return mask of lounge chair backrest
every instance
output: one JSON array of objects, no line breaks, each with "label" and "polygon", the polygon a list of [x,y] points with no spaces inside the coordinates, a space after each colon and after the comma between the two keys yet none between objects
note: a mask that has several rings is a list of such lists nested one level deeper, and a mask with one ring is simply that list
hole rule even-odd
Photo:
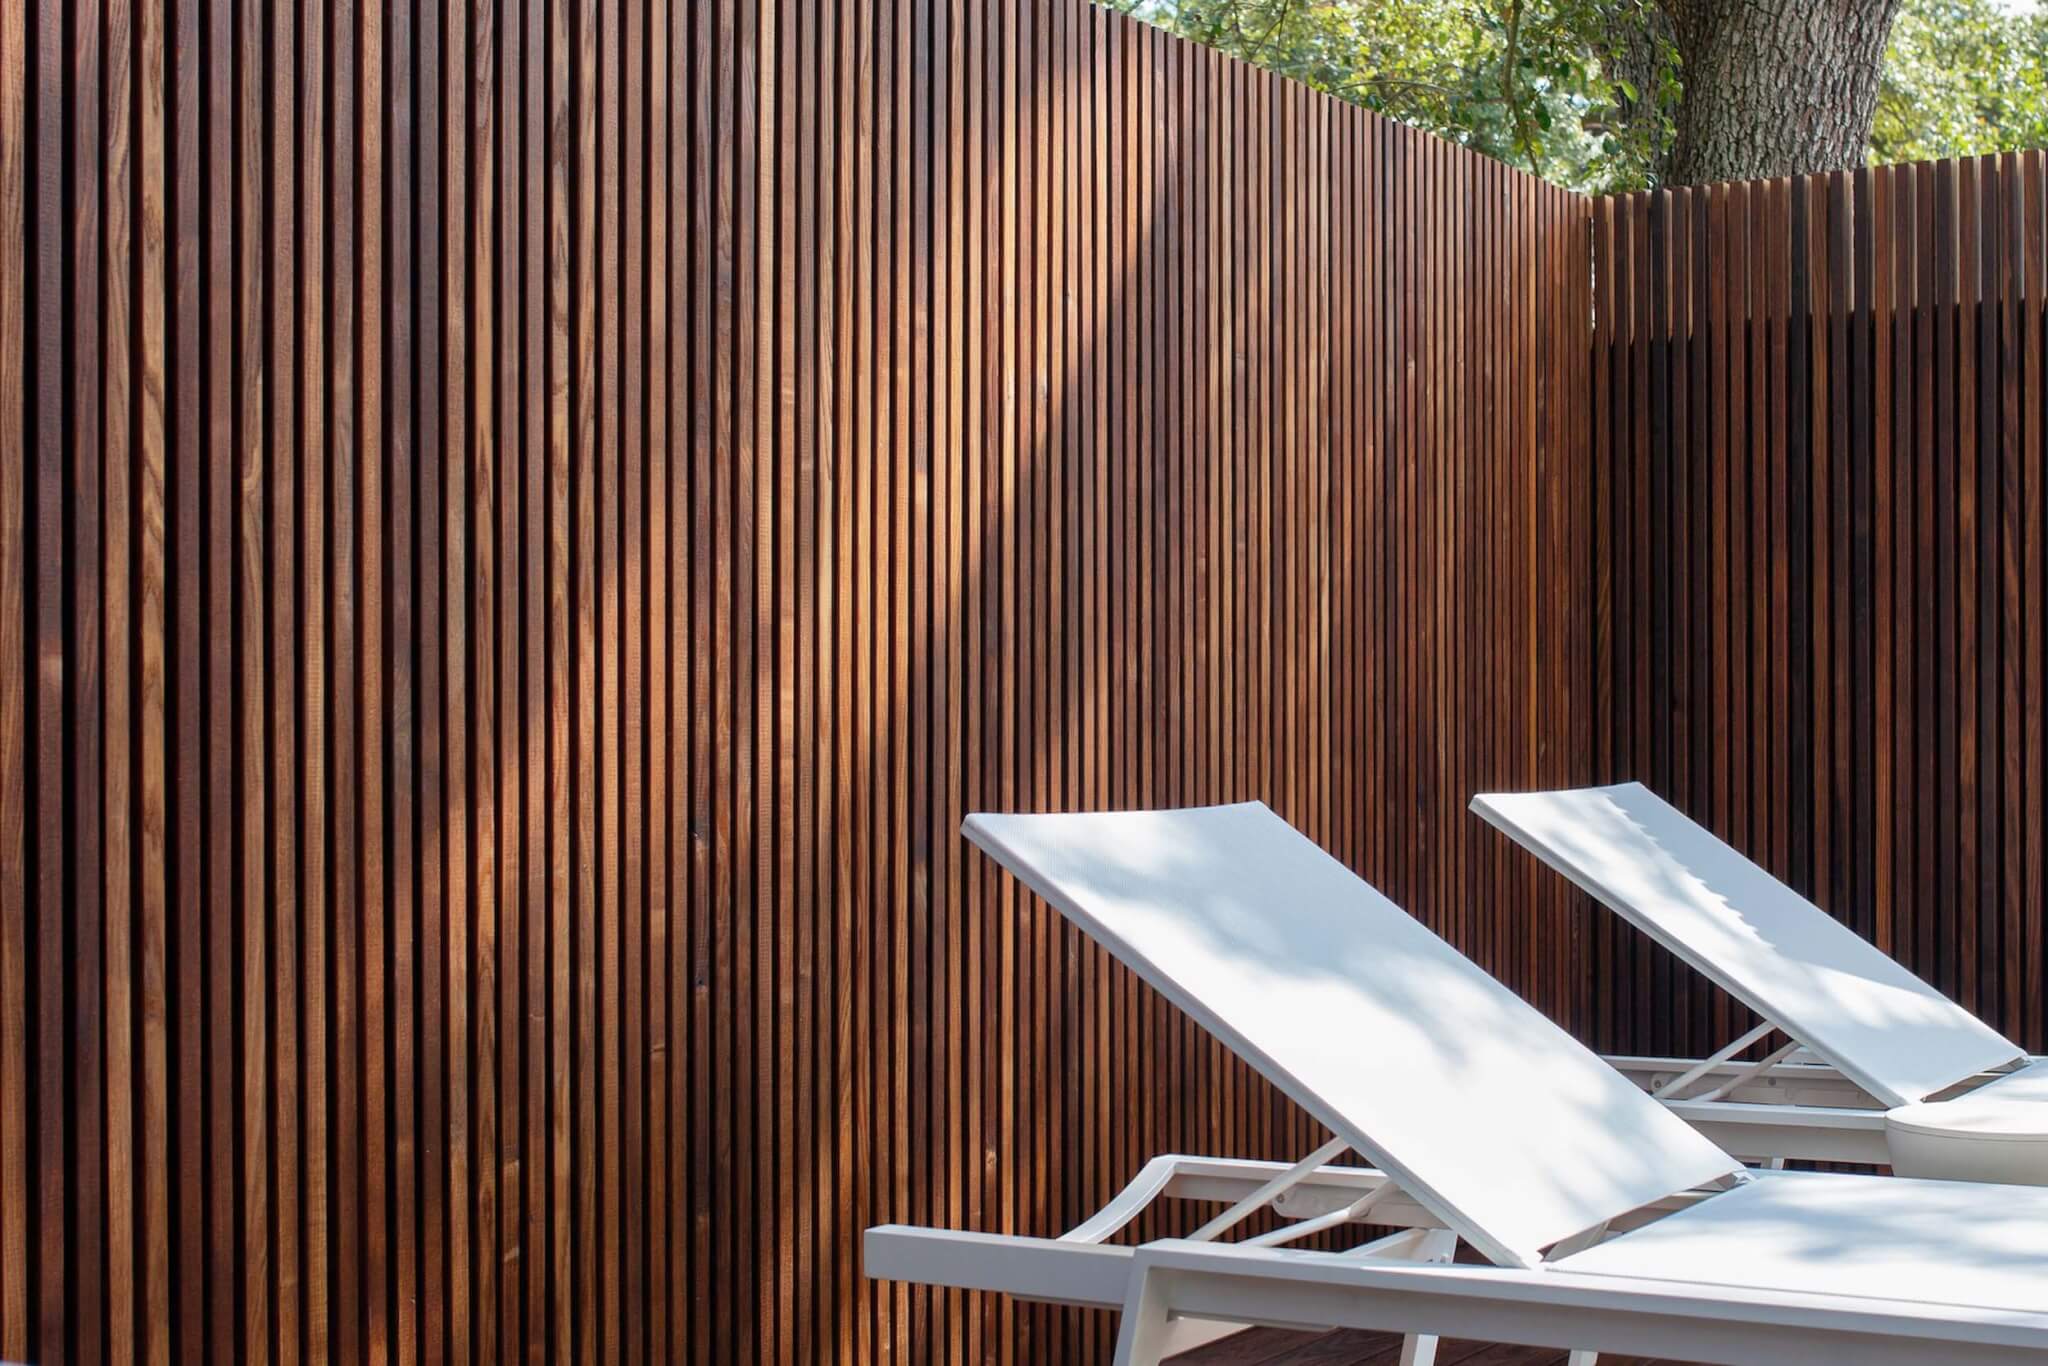
[{"label": "lounge chair backrest", "polygon": [[963,827],[969,837],[1365,1158],[1384,1169],[1436,1216],[1498,1264],[1533,1266],[1546,1246],[1659,1198],[1736,1173],[1738,1164],[1262,804],[1186,810],[1068,815],[973,815]]},{"label": "lounge chair backrest", "polygon": [[1472,809],[1889,1106],[1915,1102],[1984,1070],[2022,1059],[2022,1050],[1639,783],[1589,789],[1476,796]]}]

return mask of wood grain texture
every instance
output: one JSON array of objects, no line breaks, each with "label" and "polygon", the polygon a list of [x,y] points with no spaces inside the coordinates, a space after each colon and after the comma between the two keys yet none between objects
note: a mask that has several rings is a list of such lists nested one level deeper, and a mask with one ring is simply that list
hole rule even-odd
[{"label": "wood grain texture", "polygon": [[[1669,629],[1647,663],[1651,686],[1640,700],[1660,716],[1704,715],[1720,732],[1706,749],[1603,710],[1597,750],[1601,777],[1644,780],[2002,1030],[2040,1047],[2041,999],[2041,631],[2042,310],[2044,185],[2037,153],[1696,190],[1715,197],[1708,242],[1723,287],[1706,308],[1622,311],[1631,289],[1665,301],[1685,290],[1683,220],[1628,197],[1599,201],[1593,269],[1620,297],[1595,311],[1594,444],[1621,481],[1648,481],[1652,500],[1595,529],[1609,604],[1594,614],[1601,688],[1618,693],[1644,664],[1621,620],[1664,617],[1680,582],[1692,577],[1693,630]],[[1602,1019],[1593,1036],[1605,1047],[1654,1051],[1706,1048],[1741,1026],[1729,1001],[1711,1008]],[[1632,364],[1696,395],[1689,433],[1653,392],[1647,402],[1672,420],[1630,423],[1599,396],[1603,374]],[[1596,961],[1624,963],[1647,951],[1613,925],[1600,927]],[[1620,572],[1630,538],[1646,534],[1664,558],[1651,576]],[[1683,470],[1704,449],[1715,461],[1710,485]],[[1619,249],[1631,234],[1650,248],[1647,262]]]},{"label": "wood grain texture", "polygon": [[245,0],[47,1],[0,20],[0,1162],[0,1355],[58,1361],[1095,1360],[1109,1345],[1103,1318],[863,1280],[859,1230],[888,1218],[1049,1233],[1083,1216],[1159,1149],[1288,1155],[1316,1141],[1306,1119],[956,838],[968,810],[1266,799],[1560,1015],[1584,1008],[1572,898],[1492,847],[1461,810],[1473,788],[1590,778],[1570,726],[1593,681],[1587,505],[1588,202],[1076,0],[963,4],[721,0],[684,7],[563,0],[268,6]]},{"label": "wood grain texture", "polygon": [[41,0],[0,20],[0,1356],[69,1361],[1099,1360],[1106,1318],[862,1279],[858,1233],[884,1219],[1053,1234],[1166,1149],[1293,1157],[1318,1139],[1305,1118],[956,837],[966,811],[1266,800],[1549,1012],[1607,1045],[1705,1047],[1735,1015],[1464,814],[1475,789],[1645,779],[2028,1042],[2043,1030],[2044,166],[2041,155],[1589,201],[1077,0],[311,3]]},{"label": "wood grain texture", "polygon": [[[7,282],[0,297],[0,423],[0,658],[8,662],[0,668],[0,1096],[25,1096],[29,1090],[28,1033],[28,720],[31,703],[27,623],[30,575],[28,465],[32,439],[26,393],[30,362],[27,321],[28,35],[26,15],[19,7],[0,19],[0,279]],[[0,1102],[0,1352],[22,1354],[29,1336],[30,1256],[28,1141],[29,1113],[23,1101]]]}]

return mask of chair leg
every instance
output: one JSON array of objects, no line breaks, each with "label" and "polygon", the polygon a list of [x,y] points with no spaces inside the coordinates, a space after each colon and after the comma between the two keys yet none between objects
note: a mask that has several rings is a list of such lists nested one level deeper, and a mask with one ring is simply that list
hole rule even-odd
[{"label": "chair leg", "polygon": [[1434,1366],[1439,1338],[1434,1335],[1411,1334],[1404,1337],[1400,1359],[1400,1366]]},{"label": "chair leg", "polygon": [[1115,1358],[1115,1366],[1157,1366],[1173,1348],[1175,1336],[1166,1299],[1158,1277],[1141,1262],[1134,1269],[1121,1316]]}]

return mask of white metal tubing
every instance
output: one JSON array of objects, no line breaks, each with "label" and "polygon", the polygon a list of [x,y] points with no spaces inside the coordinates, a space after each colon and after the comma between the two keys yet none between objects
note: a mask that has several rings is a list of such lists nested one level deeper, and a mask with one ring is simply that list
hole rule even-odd
[{"label": "white metal tubing", "polygon": [[1726,1100],[1709,1102],[1684,1101],[1666,1102],[1670,1109],[1726,1150],[1750,1160],[1773,1157],[1852,1163],[1885,1164],[1891,1161],[1882,1111],[1839,1109],[1788,1104],[1750,1103]]},{"label": "white metal tubing", "polygon": [[[1852,1360],[1863,1366],[1923,1366],[1932,1360],[1959,1366],[2038,1362],[2048,1353],[2048,1314],[1582,1275],[1551,1266],[1537,1271],[1305,1256],[1298,1252],[1165,1242],[1138,1249],[1131,1289],[1151,1285],[1150,1311],[1309,1329],[1356,1328],[1427,1334],[1454,1325],[1461,1337],[1585,1352],[1670,1356],[1735,1366],[1811,1366]],[[1119,1362],[1150,1366],[1146,1357],[1120,1353]]]},{"label": "white metal tubing", "polygon": [[1652,1090],[1653,1097],[1660,1099],[1676,1098],[1683,1089],[1719,1065],[1730,1060],[1747,1048],[1775,1031],[1777,1025],[1766,1020],[1745,1033],[1728,1045],[1664,1085]]},{"label": "white metal tubing", "polygon": [[1171,1154],[1151,1159],[1122,1191],[1090,1218],[1061,1236],[1061,1241],[1093,1244],[1102,1242],[1125,1226],[1148,1206],[1171,1182],[1178,1173],[1181,1159]]},{"label": "white metal tubing", "polygon": [[1375,1240],[1333,1255],[1348,1259],[1366,1259],[1371,1258],[1417,1260],[1416,1254],[1430,1234],[1444,1230],[1414,1228],[1397,1231]]},{"label": "white metal tubing", "polygon": [[1115,1359],[1116,1366],[1158,1366],[1171,1350],[1171,1273],[1141,1273],[1133,1281],[1121,1315]]},{"label": "white metal tubing", "polygon": [[[1162,1154],[1151,1159],[1114,1198],[1083,1222],[1059,1236],[1061,1241],[1091,1244],[1106,1241],[1158,1199],[1175,1199],[1234,1204],[1289,1173],[1290,1169],[1273,1162],[1208,1158],[1181,1154]],[[1271,1197],[1270,1204],[1278,1213],[1291,1218],[1318,1217],[1347,1207],[1366,1193],[1383,1191],[1391,1198],[1400,1194],[1379,1171],[1362,1167],[1334,1167],[1325,1165]],[[1405,1198],[1391,1199],[1379,1222],[1407,1227],[1419,1221],[1434,1227],[1434,1219]]]},{"label": "white metal tubing", "polygon": [[[1287,1169],[1289,1164],[1242,1159],[1225,1159],[1181,1154],[1172,1156],[1175,1167],[1173,1178],[1161,1194],[1161,1198],[1229,1205],[1236,1202]],[[1312,1217],[1346,1205],[1386,1180],[1384,1174],[1368,1166],[1324,1166],[1274,1199],[1271,1207],[1294,1218]]]},{"label": "white metal tubing", "polygon": [[1349,1149],[1349,1143],[1341,1138],[1334,1138],[1264,1185],[1202,1226],[1189,1236],[1189,1241],[1204,1242],[1212,1240],[1276,1198],[1287,1189],[1314,1173],[1316,1169]]},{"label": "white metal tubing", "polygon": [[870,1279],[900,1281],[931,1286],[1005,1293],[1021,1299],[1115,1309],[1125,1301],[1134,1254],[1132,1247],[883,1224],[864,1231],[862,1244],[862,1273]]},{"label": "white metal tubing", "polygon": [[1796,1041],[1790,1041],[1783,1046],[1759,1059],[1749,1067],[1715,1088],[1693,1099],[1700,1102],[1710,1102],[1717,1101],[1766,1072],[1799,1046]]},{"label": "white metal tubing", "polygon": [[1274,1246],[1294,1241],[1325,1229],[1355,1221],[1395,1188],[1389,1183],[1361,1197],[1348,1207],[1320,1216],[1284,1226],[1242,1241],[1245,1246]]},{"label": "white metal tubing", "polygon": [[[1447,1229],[1418,1231],[1419,1237],[1401,1254],[1408,1260],[1425,1264],[1451,1264],[1455,1259],[1457,1236]],[[1434,1366],[1440,1339],[1436,1334],[1412,1333],[1404,1336],[1400,1360],[1401,1366]]]}]

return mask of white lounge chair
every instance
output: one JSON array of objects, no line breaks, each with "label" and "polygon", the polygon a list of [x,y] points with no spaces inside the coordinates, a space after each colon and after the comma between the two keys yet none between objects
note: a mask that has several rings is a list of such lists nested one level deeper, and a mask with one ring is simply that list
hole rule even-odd
[{"label": "white lounge chair", "polygon": [[[1890,1163],[1905,1173],[2040,1183],[2048,1177],[2048,1067],[1644,787],[1630,783],[1589,789],[1475,796],[1472,809],[1756,1013],[1764,1022],[1707,1059],[1610,1058],[1724,1146],[1748,1155]],[[1786,1040],[1751,1062],[1736,1057],[1777,1033]]]},{"label": "white lounge chair", "polygon": [[[1424,1360],[1437,1332],[1593,1353],[1608,1351],[1735,1363],[2045,1361],[2048,1353],[2048,1190],[1805,1173],[1751,1173],[1263,806],[1255,803],[1180,812],[969,817],[965,833],[1336,1135],[1295,1166],[1169,1156],[1153,1160],[1104,1211],[1058,1239],[880,1225],[864,1237],[866,1275],[1123,1309],[1118,1362],[1152,1363],[1220,1324],[1379,1328],[1412,1334],[1410,1359]],[[1235,1202],[1184,1238],[1123,1247],[1105,1241],[1157,1198]],[[1310,1232],[1369,1222],[1402,1231],[1343,1253],[1282,1247]],[[1216,1239],[1262,1207],[1298,1221],[1239,1243]],[[1459,1241],[1493,1265],[1449,1265]],[[1371,1169],[1328,1165],[1347,1149],[1374,1163]]]}]

